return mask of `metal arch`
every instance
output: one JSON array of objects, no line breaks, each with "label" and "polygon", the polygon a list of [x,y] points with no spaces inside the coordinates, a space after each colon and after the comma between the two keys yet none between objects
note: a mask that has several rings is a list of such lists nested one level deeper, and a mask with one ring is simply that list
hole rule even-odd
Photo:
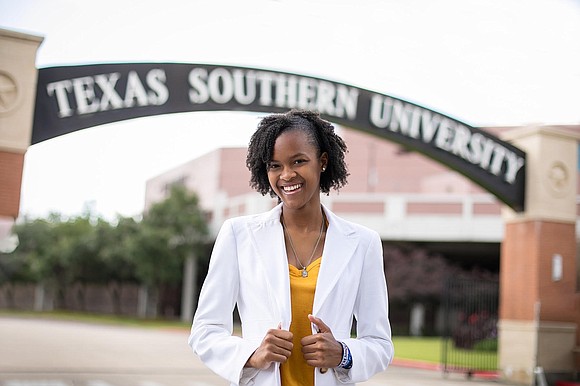
[{"label": "metal arch", "polygon": [[314,109],[330,121],[375,135],[416,151],[459,172],[494,195],[505,204],[517,211],[524,211],[526,155],[523,151],[489,133],[441,113],[389,95],[320,78],[257,68],[227,66],[214,64],[170,63],[105,63],[99,64],[39,68],[32,139],[32,144],[89,127],[140,117],[183,112],[214,111],[282,112],[294,108]]}]

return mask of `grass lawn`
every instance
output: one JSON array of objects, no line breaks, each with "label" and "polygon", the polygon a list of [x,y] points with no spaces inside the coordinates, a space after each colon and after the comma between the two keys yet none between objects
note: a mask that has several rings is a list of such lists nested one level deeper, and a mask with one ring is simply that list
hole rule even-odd
[{"label": "grass lawn", "polygon": [[0,310],[0,316],[43,319],[63,320],[102,324],[123,325],[128,326],[148,328],[173,328],[189,330],[191,326],[189,323],[182,322],[178,320],[152,319],[143,319],[131,317],[118,316],[103,314],[98,314],[63,311],[49,311],[43,312]]},{"label": "grass lawn", "polygon": [[[395,349],[395,358],[443,364],[443,340],[439,337],[394,337],[393,341]],[[447,350],[448,366],[453,367],[482,370],[497,370],[497,351],[480,351],[459,349],[454,347],[448,343]]]},{"label": "grass lawn", "polygon": [[417,360],[434,363],[441,363],[441,338],[437,337],[427,337],[429,338],[422,337],[418,338],[410,337],[394,337],[393,341],[395,349],[395,357],[403,359]]}]

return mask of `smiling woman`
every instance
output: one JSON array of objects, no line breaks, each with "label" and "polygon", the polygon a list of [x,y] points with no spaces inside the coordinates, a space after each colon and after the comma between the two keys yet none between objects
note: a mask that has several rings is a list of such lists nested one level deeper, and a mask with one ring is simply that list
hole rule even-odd
[{"label": "smiling woman", "polygon": [[[263,195],[269,194],[279,199],[279,205],[267,213],[229,219],[223,225],[217,237],[193,322],[189,343],[193,350],[206,365],[233,385],[331,386],[361,382],[386,369],[394,357],[388,315],[388,299],[380,237],[375,231],[340,218],[321,203],[320,194],[344,186],[348,175],[344,158],[347,148],[330,123],[320,118],[319,114],[309,111],[293,110],[285,113],[269,115],[261,120],[249,143],[246,163],[251,173],[251,185]],[[233,309],[237,306],[242,324],[242,338],[233,336]],[[357,321],[356,338],[351,336],[355,316]]]}]

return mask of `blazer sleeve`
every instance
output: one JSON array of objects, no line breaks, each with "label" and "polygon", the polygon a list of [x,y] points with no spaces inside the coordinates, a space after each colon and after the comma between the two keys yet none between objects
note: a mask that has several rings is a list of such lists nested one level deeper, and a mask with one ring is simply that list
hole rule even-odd
[{"label": "blazer sleeve", "polygon": [[364,260],[354,311],[357,322],[357,334],[356,339],[348,339],[344,341],[350,349],[353,360],[353,367],[347,372],[336,372],[337,376],[341,382],[362,382],[367,380],[375,374],[385,370],[392,361],[394,354],[394,348],[391,338],[391,329],[388,314],[388,293],[384,270],[382,246],[379,235],[375,232],[371,232],[372,234]]},{"label": "blazer sleeve", "polygon": [[259,345],[259,342],[245,340],[238,336],[233,336],[233,312],[239,292],[239,275],[236,240],[232,222],[228,219],[219,231],[211,257],[208,272],[201,291],[188,342],[193,351],[205,365],[217,374],[233,384],[240,384],[242,377],[247,378],[247,371],[244,371],[244,366],[247,360]]}]

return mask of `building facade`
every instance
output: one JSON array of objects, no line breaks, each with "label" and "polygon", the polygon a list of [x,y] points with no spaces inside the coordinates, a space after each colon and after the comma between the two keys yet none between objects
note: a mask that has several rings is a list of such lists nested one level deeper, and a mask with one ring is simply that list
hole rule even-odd
[{"label": "building facade", "polygon": [[[346,158],[350,174],[348,185],[341,189],[322,196],[323,203],[343,217],[377,230],[385,242],[419,245],[435,253],[441,253],[454,262],[462,265],[477,266],[497,272],[499,265],[500,244],[503,237],[502,202],[460,174],[417,153],[409,151],[399,145],[353,129],[337,127],[337,131],[347,143],[348,151]],[[276,204],[275,200],[256,193],[249,185],[250,174],[245,164],[246,148],[220,148],[172,169],[146,181],[145,211],[150,205],[167,197],[171,184],[181,184],[198,194],[202,208],[209,214],[211,231],[215,235],[225,219],[235,216],[256,213],[269,209]],[[498,137],[509,128],[492,128],[487,130]]]}]

